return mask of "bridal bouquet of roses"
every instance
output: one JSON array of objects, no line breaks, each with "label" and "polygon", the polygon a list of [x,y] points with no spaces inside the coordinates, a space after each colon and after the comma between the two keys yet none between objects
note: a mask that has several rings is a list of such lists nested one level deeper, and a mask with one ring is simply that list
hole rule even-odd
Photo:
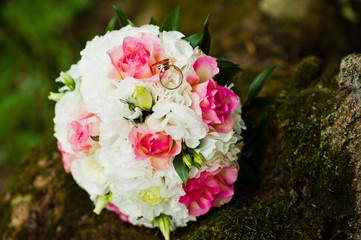
[{"label": "bridal bouquet of roses", "polygon": [[98,214],[105,208],[118,214],[123,220],[135,225],[143,225],[147,227],[159,227],[167,239],[171,230],[184,225],[209,211],[211,207],[218,207],[229,202],[234,194],[234,184],[238,175],[237,155],[240,151],[242,144],[241,132],[245,127],[241,117],[241,105],[239,99],[229,86],[223,86],[215,80],[222,69],[221,62],[206,54],[209,49],[207,22],[202,33],[186,38],[177,28],[178,9],[169,15],[161,27],[152,24],[135,27],[120,10],[116,8],[120,21],[123,26],[120,30],[108,31],[104,36],[97,36],[86,44],[85,49],[81,51],[81,59],[66,72],[62,72],[57,80],[65,85],[56,93],[51,93],[50,98],[57,101],[55,108],[55,132],[65,171],[71,173],[78,185],[87,191],[95,205],[94,212]]}]

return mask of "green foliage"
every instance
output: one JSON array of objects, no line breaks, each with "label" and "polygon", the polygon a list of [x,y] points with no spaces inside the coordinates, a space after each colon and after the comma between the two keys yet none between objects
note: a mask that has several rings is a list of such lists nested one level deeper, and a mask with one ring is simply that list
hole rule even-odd
[{"label": "green foliage", "polygon": [[215,81],[216,80],[218,84],[225,86],[226,85],[230,85],[233,81],[233,77],[237,74],[243,70],[237,65],[229,61],[223,60],[217,60],[218,66],[218,67],[220,71],[215,77]]},{"label": "green foliage", "polygon": [[157,25],[156,21],[153,16],[152,18],[151,16],[150,23],[150,24],[155,25]]},{"label": "green foliage", "polygon": [[179,29],[180,21],[179,12],[180,8],[178,7],[170,13],[166,18],[163,23],[160,29],[160,31],[178,31]]},{"label": "green foliage", "polygon": [[209,53],[211,41],[210,36],[208,29],[208,22],[209,16],[208,16],[205,21],[203,28],[203,32],[194,34],[184,39],[188,41],[189,41],[192,47],[194,48],[198,46],[205,54],[207,54]]},{"label": "green foliage", "polygon": [[0,12],[0,17],[2,24],[0,31],[0,129],[0,165],[5,162],[10,163],[18,163],[23,154],[27,152],[30,147],[41,141],[44,132],[54,128],[51,119],[53,115],[53,104],[47,100],[48,93],[55,88],[54,80],[60,71],[68,68],[78,55],[82,42],[72,42],[72,37],[64,37],[64,33],[68,31],[76,16],[88,9],[92,6],[92,1],[82,0],[68,0],[60,2],[54,0],[46,1],[36,0],[32,1],[20,0],[18,1],[7,1],[3,3]]},{"label": "green foliage", "polygon": [[106,31],[107,32],[113,31],[115,26],[116,20],[118,18],[114,17],[112,17],[107,26]]},{"label": "green foliage", "polygon": [[115,12],[117,16],[119,22],[122,28],[123,27],[124,27],[128,25],[135,26],[128,18],[122,10],[120,9],[115,5],[113,5],[113,9]]},{"label": "green foliage", "polygon": [[259,74],[252,82],[249,87],[247,93],[247,97],[244,106],[250,105],[251,103],[256,97],[257,96],[268,81],[273,71],[277,66],[276,64],[275,64],[268,67]]},{"label": "green foliage", "polygon": [[183,161],[182,158],[182,154],[179,154],[174,158],[173,163],[175,170],[185,185],[187,184],[189,174],[189,170],[190,170]]}]

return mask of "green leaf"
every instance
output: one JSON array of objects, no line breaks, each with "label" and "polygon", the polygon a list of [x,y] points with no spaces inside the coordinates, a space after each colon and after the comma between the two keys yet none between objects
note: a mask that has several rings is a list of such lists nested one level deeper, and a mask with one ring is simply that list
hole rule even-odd
[{"label": "green leaf", "polygon": [[229,61],[223,60],[217,60],[218,66],[218,67],[220,70],[220,72],[214,77],[218,84],[223,85],[223,86],[231,84],[233,79],[234,78],[232,77],[243,70],[237,65]]},{"label": "green leaf", "polygon": [[152,17],[151,16],[150,23],[152,25],[157,25],[157,24],[154,18]]},{"label": "green leaf", "polygon": [[194,34],[184,39],[189,42],[190,42],[191,46],[194,48],[198,46],[205,54],[208,54],[210,49],[210,35],[208,29],[208,23],[209,15],[205,21],[203,29],[203,33],[200,33]]},{"label": "green leaf", "polygon": [[210,39],[210,35],[208,29],[208,23],[209,15],[208,15],[205,21],[203,29],[202,40],[199,46],[202,51],[206,54],[208,55],[210,48],[211,41]]},{"label": "green leaf", "polygon": [[182,154],[179,154],[174,158],[173,163],[175,170],[185,185],[187,184],[189,173],[189,169],[184,163],[182,159]]},{"label": "green leaf", "polygon": [[258,97],[256,97],[250,102],[246,105],[245,104],[243,110],[248,110],[253,109],[265,107],[272,105],[278,104],[279,103],[283,103],[284,101],[284,100],[276,98]]},{"label": "green leaf", "polygon": [[163,23],[160,30],[161,32],[164,31],[178,31],[179,29],[180,21],[179,12],[180,8],[178,7],[170,13],[166,18]]},{"label": "green leaf", "polygon": [[278,65],[274,64],[268,67],[264,70],[253,80],[248,89],[247,94],[247,98],[246,102],[250,102],[257,96],[269,79],[273,71],[276,67]]},{"label": "green leaf", "polygon": [[121,27],[126,27],[124,26],[130,25],[134,27],[135,26],[128,18],[122,10],[120,9],[115,5],[113,5],[113,10],[115,11],[118,18],[119,24],[120,22]]},{"label": "green leaf", "polygon": [[106,32],[110,32],[110,31],[114,30],[115,23],[116,21],[116,17],[113,17],[109,22],[106,29]]},{"label": "green leaf", "polygon": [[239,168],[240,168],[238,172],[240,177],[241,177],[245,180],[252,184],[252,185],[257,186],[259,182],[258,178],[256,174],[249,164],[241,158],[238,159]]},{"label": "green leaf", "polygon": [[192,35],[184,39],[189,42],[193,48],[194,48],[200,45],[201,42],[203,37],[203,33],[199,33]]}]

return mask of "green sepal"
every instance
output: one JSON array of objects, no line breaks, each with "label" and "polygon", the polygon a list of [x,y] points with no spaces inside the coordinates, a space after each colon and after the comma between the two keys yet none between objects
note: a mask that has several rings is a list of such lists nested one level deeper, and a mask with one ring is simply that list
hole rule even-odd
[{"label": "green sepal", "polygon": [[217,60],[218,67],[220,71],[219,72],[214,78],[217,82],[218,84],[223,86],[228,85],[230,85],[233,81],[233,77],[237,74],[243,70],[237,65],[229,61],[223,60]]},{"label": "green sepal", "polygon": [[93,212],[99,215],[103,209],[107,206],[110,201],[112,201],[112,192],[110,192],[107,194],[102,196],[98,196],[96,200],[95,208],[94,208]]},{"label": "green sepal", "polygon": [[126,27],[124,26],[131,25],[133,27],[135,26],[128,18],[122,10],[120,9],[115,5],[113,5],[113,9],[115,12],[117,16],[119,22],[121,26],[122,27]]},{"label": "green sepal", "polygon": [[259,93],[268,81],[273,71],[277,66],[276,64],[273,64],[262,71],[252,82],[249,87],[247,92],[247,96],[246,103],[248,102],[248,103],[252,101]]},{"label": "green sepal", "polygon": [[63,78],[64,82],[64,84],[71,90],[69,91],[74,91],[76,87],[76,84],[74,80],[69,74],[64,72],[60,72],[60,76]]},{"label": "green sepal", "polygon": [[170,240],[170,222],[167,215],[161,213],[158,219],[158,224],[159,228],[162,233],[165,240]]},{"label": "green sepal", "polygon": [[114,30],[115,23],[116,21],[116,17],[113,17],[109,22],[106,29],[106,32],[110,32]]},{"label": "green sepal", "polygon": [[185,185],[187,184],[189,174],[189,170],[190,170],[185,164],[182,159],[182,154],[179,154],[174,158],[173,163],[175,170]]},{"label": "green sepal", "polygon": [[170,13],[165,19],[160,29],[161,33],[163,31],[177,31],[179,30],[180,20],[179,13],[180,7],[178,7]]},{"label": "green sepal", "polygon": [[157,26],[156,20],[152,17],[151,16],[150,23],[148,24],[155,25]]},{"label": "green sepal", "polygon": [[65,93],[58,93],[50,92],[48,96],[48,99],[53,101],[57,102],[63,97]]}]

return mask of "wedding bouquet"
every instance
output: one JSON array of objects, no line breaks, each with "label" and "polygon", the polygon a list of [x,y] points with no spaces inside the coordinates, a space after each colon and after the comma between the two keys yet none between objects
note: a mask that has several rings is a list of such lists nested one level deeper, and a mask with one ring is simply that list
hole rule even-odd
[{"label": "wedding bouquet", "polygon": [[203,33],[185,39],[183,34],[177,30],[178,9],[168,16],[161,28],[153,24],[136,27],[128,20],[120,10],[116,9],[121,23],[125,26],[119,30],[109,31],[104,36],[97,36],[86,44],[85,49],[81,51],[81,59],[55,81],[65,84],[57,93],[51,93],[50,98],[57,101],[55,108],[55,132],[65,171],[71,173],[78,185],[87,191],[95,205],[94,212],[98,214],[105,208],[118,214],[123,220],[135,225],[143,225],[147,227],[159,227],[167,239],[170,230],[183,226],[209,211],[212,206],[218,207],[229,202],[234,194],[234,184],[238,175],[237,155],[242,147],[241,131],[245,128],[241,115],[241,105],[239,99],[229,86],[222,86],[216,80],[221,67],[221,62],[205,54],[209,49],[207,21]]}]

